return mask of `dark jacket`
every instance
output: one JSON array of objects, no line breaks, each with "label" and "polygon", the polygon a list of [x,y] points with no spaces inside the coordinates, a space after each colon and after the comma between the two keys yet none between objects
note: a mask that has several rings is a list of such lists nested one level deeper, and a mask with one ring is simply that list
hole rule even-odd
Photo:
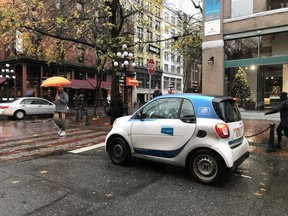
[{"label": "dark jacket", "polygon": [[153,93],[153,98],[158,97],[156,96],[161,96],[162,94],[160,90],[155,90]]},{"label": "dark jacket", "polygon": [[117,93],[111,100],[110,106],[111,114],[110,124],[112,125],[116,118],[123,116],[123,112],[124,112],[122,100],[121,93]]},{"label": "dark jacket", "polygon": [[282,127],[288,127],[288,106],[287,93],[281,93],[280,97],[280,101],[281,101],[276,108],[272,110],[265,113],[265,115],[267,115],[275,113],[280,112],[280,123]]}]

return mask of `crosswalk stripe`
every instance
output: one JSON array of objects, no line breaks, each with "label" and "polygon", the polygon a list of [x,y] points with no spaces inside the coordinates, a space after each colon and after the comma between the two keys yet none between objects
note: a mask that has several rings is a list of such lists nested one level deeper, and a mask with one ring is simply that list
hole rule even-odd
[{"label": "crosswalk stripe", "polygon": [[92,146],[86,147],[81,148],[70,151],[67,152],[71,153],[76,154],[80,153],[94,149],[99,148],[105,146],[105,143],[103,142]]}]

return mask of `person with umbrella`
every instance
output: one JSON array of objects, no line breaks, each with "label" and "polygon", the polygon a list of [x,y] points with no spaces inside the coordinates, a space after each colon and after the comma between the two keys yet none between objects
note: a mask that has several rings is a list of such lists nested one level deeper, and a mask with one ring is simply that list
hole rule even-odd
[{"label": "person with umbrella", "polygon": [[55,110],[54,114],[53,119],[55,123],[59,128],[60,129],[58,133],[59,136],[61,137],[66,136],[66,119],[65,121],[66,114],[68,110],[67,107],[69,100],[68,95],[64,90],[63,86],[62,85],[58,85],[57,88],[57,95],[56,93],[54,104],[55,102]]},{"label": "person with umbrella", "polygon": [[65,91],[64,93],[64,89],[63,85],[67,85],[71,84],[71,81],[63,77],[59,76],[53,76],[43,81],[43,82],[40,87],[57,87],[57,94],[56,94],[54,103],[55,105],[55,110],[54,114],[53,119],[55,123],[59,128],[60,129],[58,133],[60,137],[66,136],[66,122],[65,120],[66,114],[68,110],[68,106],[69,99],[68,95]]}]

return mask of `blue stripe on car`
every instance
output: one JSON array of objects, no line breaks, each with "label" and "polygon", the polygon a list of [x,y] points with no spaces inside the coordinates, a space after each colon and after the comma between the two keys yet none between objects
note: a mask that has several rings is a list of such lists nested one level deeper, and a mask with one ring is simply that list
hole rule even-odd
[{"label": "blue stripe on car", "polygon": [[171,158],[175,157],[182,151],[189,141],[189,139],[184,145],[177,149],[169,151],[160,150],[156,150],[140,148],[134,148],[135,153],[146,155],[155,156],[165,158]]},{"label": "blue stripe on car", "polygon": [[244,138],[242,137],[239,138],[228,142],[229,146],[234,147],[235,147],[241,144],[242,143]]}]

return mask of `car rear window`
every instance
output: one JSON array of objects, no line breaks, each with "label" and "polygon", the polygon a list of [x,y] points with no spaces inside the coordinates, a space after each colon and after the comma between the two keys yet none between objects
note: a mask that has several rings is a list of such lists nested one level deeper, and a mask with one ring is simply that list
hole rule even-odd
[{"label": "car rear window", "polygon": [[228,123],[230,122],[234,122],[242,120],[240,112],[238,108],[237,101],[233,100],[234,99],[230,99],[228,100],[223,100],[219,102],[213,102],[213,106],[219,118]]}]

